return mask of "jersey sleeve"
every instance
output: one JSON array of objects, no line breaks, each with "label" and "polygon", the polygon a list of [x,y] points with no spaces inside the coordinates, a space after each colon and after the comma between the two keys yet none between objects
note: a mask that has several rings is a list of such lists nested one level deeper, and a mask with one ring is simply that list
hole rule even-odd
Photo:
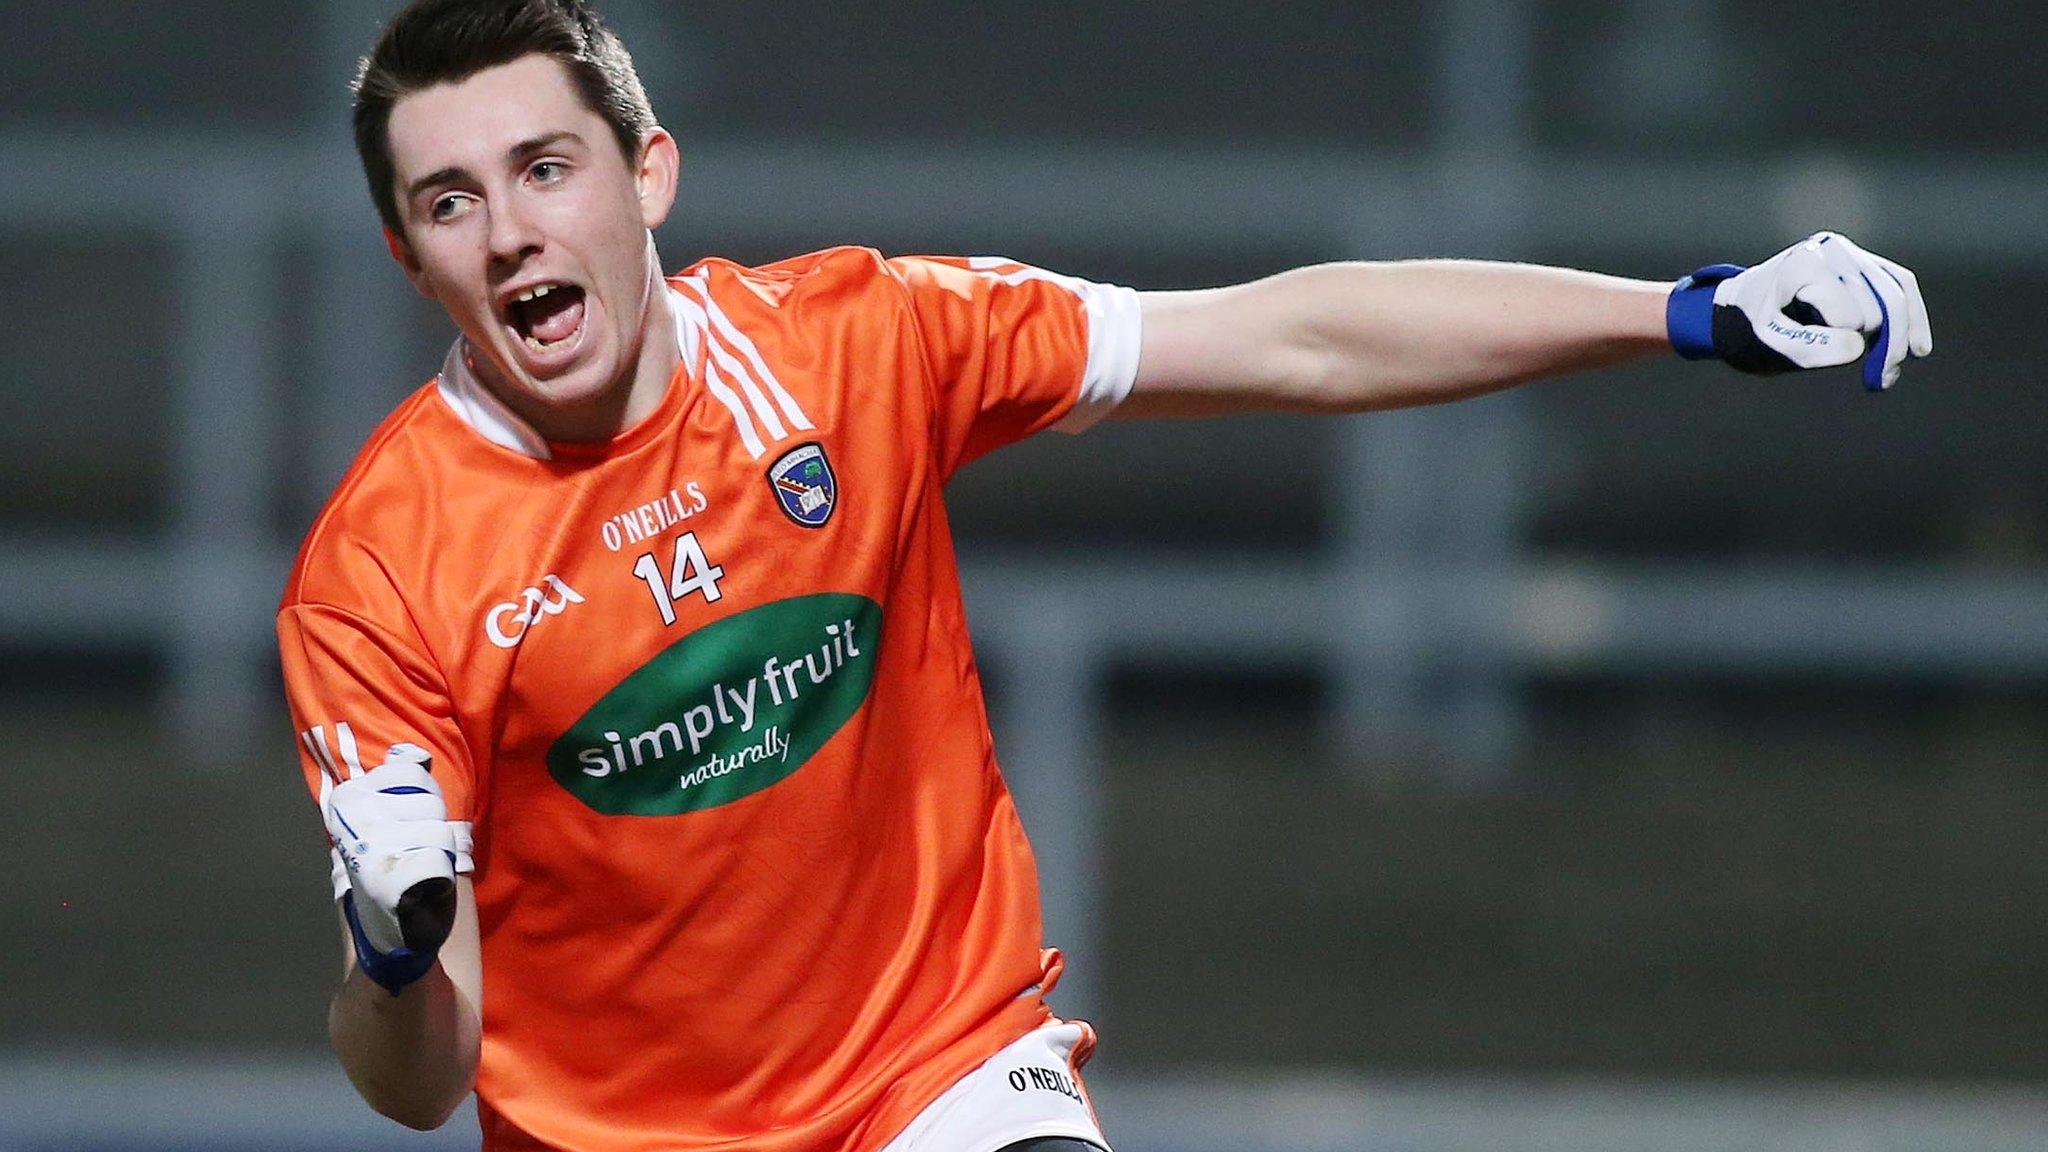
[{"label": "jersey sleeve", "polygon": [[1128,394],[1136,377],[1140,331],[1138,295],[1130,289],[1062,276],[999,257],[907,257],[888,260],[890,270],[907,293],[934,390],[934,432],[944,477],[979,455],[1047,428],[1079,433],[1106,414]]},{"label": "jersey sleeve", "polygon": [[352,613],[321,604],[295,604],[281,610],[278,627],[283,675],[305,783],[317,798],[323,774],[339,781],[379,766],[392,744],[410,742],[431,755],[430,771],[442,792],[450,820],[466,821],[475,819],[474,769],[443,678],[435,664],[394,633]]}]

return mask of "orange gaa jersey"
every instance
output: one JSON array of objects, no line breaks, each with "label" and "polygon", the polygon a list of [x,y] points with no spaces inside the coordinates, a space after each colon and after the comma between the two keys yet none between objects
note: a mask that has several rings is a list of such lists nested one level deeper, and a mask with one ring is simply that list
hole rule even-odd
[{"label": "orange gaa jersey", "polygon": [[1048,1017],[1034,860],[994,760],[940,487],[968,459],[1048,427],[1080,428],[1117,403],[1135,378],[1138,332],[1136,294],[995,259],[883,258],[865,249],[837,249],[755,269],[709,260],[668,281],[682,359],[657,411],[607,444],[546,443],[476,382],[457,344],[438,378],[403,402],[364,448],[304,542],[282,602],[278,633],[307,783],[344,758],[373,768],[393,742],[425,747],[453,819],[473,821],[484,1035],[477,1089],[485,1149],[830,1151],[878,1149],[957,1079]]}]

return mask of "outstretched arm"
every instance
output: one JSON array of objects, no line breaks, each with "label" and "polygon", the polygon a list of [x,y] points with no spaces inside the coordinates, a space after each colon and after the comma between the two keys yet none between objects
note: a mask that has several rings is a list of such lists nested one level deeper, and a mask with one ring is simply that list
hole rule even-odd
[{"label": "outstretched arm", "polygon": [[1673,352],[1721,358],[1746,371],[1767,372],[1850,363],[1871,352],[1870,383],[1888,386],[1906,356],[1931,352],[1925,308],[1910,272],[1824,232],[1749,270],[1717,265],[1675,285],[1530,265],[1445,260],[1317,265],[1226,289],[1141,294],[1142,342],[1136,383],[1119,416],[1191,416],[1253,410],[1351,412],[1437,403],[1498,390],[1524,381]]}]

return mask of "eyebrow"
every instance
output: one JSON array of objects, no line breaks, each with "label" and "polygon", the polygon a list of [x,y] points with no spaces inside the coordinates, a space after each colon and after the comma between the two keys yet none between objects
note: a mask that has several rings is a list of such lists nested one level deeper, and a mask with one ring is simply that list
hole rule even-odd
[{"label": "eyebrow", "polygon": [[[582,143],[581,137],[573,131],[559,130],[528,139],[512,146],[507,152],[507,160],[518,161],[547,150],[565,141]],[[450,166],[437,170],[414,181],[407,187],[406,200],[411,200],[427,189],[438,185],[457,182],[470,177],[468,170],[457,166]]]}]

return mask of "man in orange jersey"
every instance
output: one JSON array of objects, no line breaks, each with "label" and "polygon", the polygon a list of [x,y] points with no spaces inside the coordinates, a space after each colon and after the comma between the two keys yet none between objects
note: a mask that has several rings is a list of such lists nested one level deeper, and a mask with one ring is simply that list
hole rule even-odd
[{"label": "man in orange jersey", "polygon": [[1748,270],[1716,265],[1672,286],[1536,267],[1458,262],[1319,266],[1213,291],[1139,294],[997,259],[897,258],[839,248],[753,269],[711,259],[664,279],[651,237],[674,201],[678,147],[656,121],[621,45],[578,0],[418,0],[389,25],[357,81],[356,140],[394,258],[461,330],[439,373],[381,424],[308,534],[279,610],[280,647],[307,780],[321,800],[352,957],[330,1009],[331,1038],[348,1074],[375,1109],[416,1128],[436,1127],[475,1090],[486,1149],[970,1152],[1106,1147],[1079,1074],[1093,1034],[1045,1007],[1060,959],[1042,946],[1033,859],[992,754],[940,490],[963,462],[1050,426],[1076,432],[1098,418],[1278,409],[1348,412],[1451,400],[1542,376],[1673,350],[1759,372],[1861,361],[1879,386],[1932,344],[1912,274],[1825,233]]}]

